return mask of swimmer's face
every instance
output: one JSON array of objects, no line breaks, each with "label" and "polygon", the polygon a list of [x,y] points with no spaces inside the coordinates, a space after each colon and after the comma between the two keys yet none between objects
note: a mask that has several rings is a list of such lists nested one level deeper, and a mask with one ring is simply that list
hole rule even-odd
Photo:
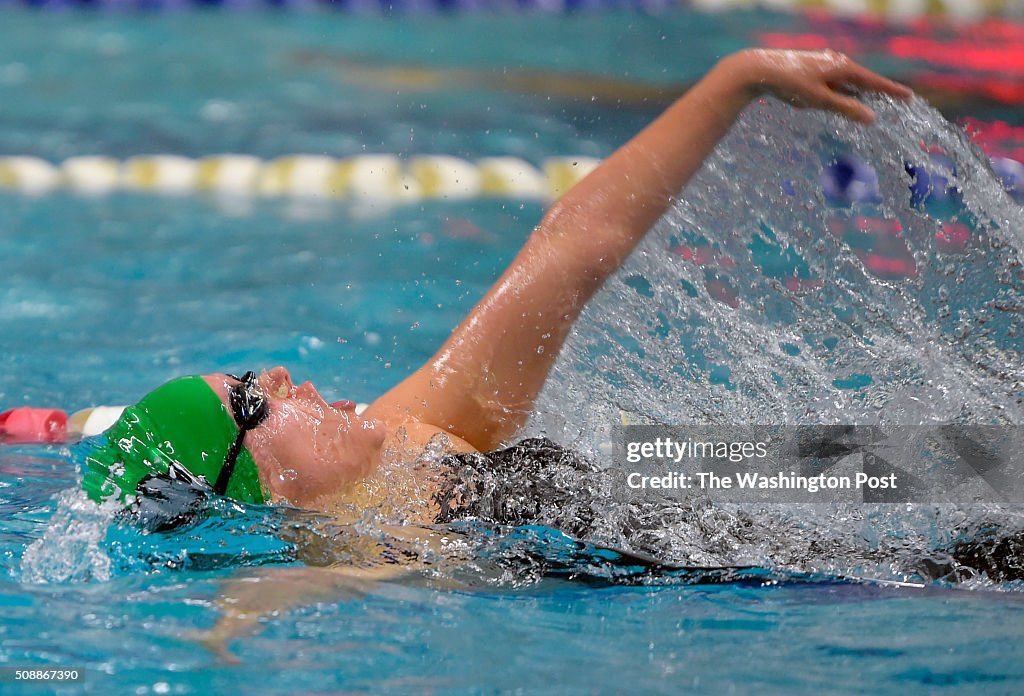
[{"label": "swimmer's face", "polygon": [[[385,433],[384,424],[355,415],[354,404],[348,403],[338,407],[328,405],[309,381],[295,387],[286,368],[277,367],[261,374],[256,382],[266,394],[269,408],[268,416],[258,427],[246,433],[244,443],[259,469],[261,482],[269,488],[273,499],[284,498],[298,506],[314,506],[317,501],[333,495],[369,475],[373,470]],[[229,408],[228,389],[239,381],[224,374],[204,375],[205,380]]]}]

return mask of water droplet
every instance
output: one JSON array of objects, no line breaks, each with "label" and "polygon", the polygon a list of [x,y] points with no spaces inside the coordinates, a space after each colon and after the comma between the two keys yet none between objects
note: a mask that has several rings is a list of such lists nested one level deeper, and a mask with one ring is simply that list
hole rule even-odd
[{"label": "water droplet", "polygon": [[292,481],[297,480],[298,476],[297,470],[289,469],[285,469],[280,472],[279,476],[280,480],[285,481]]}]

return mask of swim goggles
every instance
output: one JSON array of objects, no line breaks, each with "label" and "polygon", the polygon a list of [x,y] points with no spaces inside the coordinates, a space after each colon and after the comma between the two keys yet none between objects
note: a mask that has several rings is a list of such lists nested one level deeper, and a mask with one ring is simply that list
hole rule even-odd
[{"label": "swim goggles", "polygon": [[213,487],[214,492],[221,496],[225,495],[247,432],[259,426],[269,416],[269,406],[266,394],[258,384],[255,372],[248,371],[241,377],[227,374],[238,382],[228,388],[229,401],[233,417],[239,429],[238,434],[225,455],[224,463]]}]

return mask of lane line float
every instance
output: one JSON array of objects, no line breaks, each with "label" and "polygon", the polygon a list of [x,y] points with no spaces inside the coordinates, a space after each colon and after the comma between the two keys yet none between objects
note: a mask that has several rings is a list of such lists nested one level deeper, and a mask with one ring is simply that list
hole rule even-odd
[{"label": "lane line float", "polygon": [[61,190],[97,196],[126,191],[179,195],[199,193],[262,197],[351,198],[401,202],[428,199],[467,199],[485,197],[555,199],[596,167],[599,160],[589,157],[555,157],[544,160],[539,168],[522,159],[511,157],[487,157],[474,161],[447,155],[421,155],[406,159],[391,154],[367,155],[341,159],[322,155],[292,154],[265,161],[242,153],[213,155],[194,160],[174,154],[138,155],[122,162],[105,156],[78,156],[56,164],[31,156],[0,156],[0,188],[32,195],[42,195]]},{"label": "lane line float", "polygon": [[[483,198],[506,198],[550,201],[558,198],[599,164],[599,159],[586,156],[547,157],[537,166],[516,157],[486,157],[474,161],[448,155],[420,155],[405,159],[393,154],[365,155],[349,158],[302,154],[288,155],[267,161],[245,154],[218,154],[194,160],[177,155],[161,154],[134,156],[122,162],[106,156],[78,156],[56,164],[31,156],[0,156],[0,188],[36,197],[63,190],[86,196],[102,196],[121,191],[178,196],[199,194],[217,196],[317,199],[349,199],[402,203],[433,199],[460,200]],[[821,184],[827,197],[863,201],[877,196],[877,176],[868,166],[849,156],[831,163],[821,174]],[[1024,196],[1024,165],[1017,159],[990,152],[992,165],[1008,192],[1019,198]],[[940,171],[949,167],[934,160],[914,169],[921,173],[919,185],[924,187],[926,167]]]}]

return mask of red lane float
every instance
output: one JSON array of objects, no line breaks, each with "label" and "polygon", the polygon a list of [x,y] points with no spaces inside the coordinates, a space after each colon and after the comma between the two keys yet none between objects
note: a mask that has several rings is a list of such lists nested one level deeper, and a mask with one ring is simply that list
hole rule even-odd
[{"label": "red lane float", "polygon": [[67,440],[67,413],[57,409],[20,407],[0,413],[0,441],[13,444],[30,443],[58,443]]},{"label": "red lane float", "polygon": [[[687,261],[706,268],[713,266],[731,270],[737,267],[736,261],[727,255],[718,253],[709,245],[695,246],[679,245],[670,248],[669,251]],[[734,309],[739,308],[739,298],[735,290],[726,282],[718,278],[713,277],[705,279],[705,288],[712,298]]]}]

